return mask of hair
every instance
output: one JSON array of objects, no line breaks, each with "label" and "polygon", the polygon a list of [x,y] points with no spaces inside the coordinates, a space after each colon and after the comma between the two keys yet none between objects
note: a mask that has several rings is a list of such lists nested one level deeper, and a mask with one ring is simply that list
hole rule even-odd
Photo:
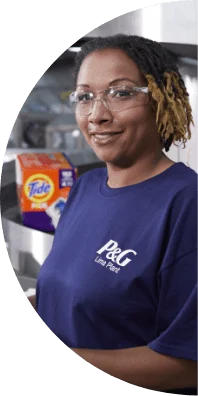
[{"label": "hair", "polygon": [[121,49],[134,61],[146,79],[148,85],[149,95],[151,99],[151,103],[156,115],[156,123],[160,137],[166,151],[168,151],[172,143],[178,142],[182,142],[185,148],[186,141],[191,138],[190,123],[193,124],[192,111],[189,101],[189,95],[187,91],[183,80],[177,66],[175,57],[167,49],[157,42],[140,36],[132,35],[117,34],[117,35],[106,37],[98,37],[83,44],[80,51],[76,57],[74,72],[74,83],[76,84],[79,71],[82,63],[86,56],[95,51],[105,49]]}]

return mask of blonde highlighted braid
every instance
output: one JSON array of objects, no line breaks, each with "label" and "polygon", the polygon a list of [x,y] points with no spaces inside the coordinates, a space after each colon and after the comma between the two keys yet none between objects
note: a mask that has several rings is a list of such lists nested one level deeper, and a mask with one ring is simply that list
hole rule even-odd
[{"label": "blonde highlighted braid", "polygon": [[165,72],[163,76],[163,81],[164,83],[160,88],[157,84],[153,76],[149,74],[145,76],[148,82],[148,87],[156,113],[156,122],[160,136],[166,141],[170,139],[173,144],[178,141],[183,143],[185,148],[187,140],[191,138],[190,123],[193,123],[192,111],[189,103],[188,94],[184,85],[179,81],[179,77],[176,72]]}]

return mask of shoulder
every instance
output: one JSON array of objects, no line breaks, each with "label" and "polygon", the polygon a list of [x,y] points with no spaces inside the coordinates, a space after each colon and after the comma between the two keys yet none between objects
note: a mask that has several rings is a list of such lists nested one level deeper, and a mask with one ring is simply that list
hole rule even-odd
[{"label": "shoulder", "polygon": [[[197,243],[196,239],[197,217],[197,173],[182,163],[177,163],[165,174],[166,178],[159,188],[157,196],[158,202],[157,202],[159,214],[161,216],[166,234],[166,239],[172,243],[173,251],[177,246],[184,254],[195,248]],[[182,243],[178,242],[182,240]]]},{"label": "shoulder", "polygon": [[173,198],[172,204],[177,203],[177,205],[184,205],[188,202],[196,201],[197,197],[197,173],[192,169],[187,166],[183,163],[178,163],[171,168],[170,172],[166,181],[166,195]]},{"label": "shoulder", "polygon": [[175,216],[175,221],[180,219],[182,218],[184,222],[188,222],[191,218],[192,223],[196,223],[197,217],[196,215],[197,211],[197,181],[195,177],[189,172],[188,173],[190,177],[188,179],[182,180],[180,187],[176,189],[174,197],[171,204],[171,211],[174,218]]},{"label": "shoulder", "polygon": [[58,234],[58,230],[62,227],[63,223],[68,216],[68,213],[72,214],[74,210],[77,211],[77,210],[81,211],[81,206],[82,202],[90,202],[92,196],[95,196],[96,193],[103,177],[105,177],[106,172],[106,168],[98,168],[93,170],[88,171],[78,177],[70,191],[68,198],[63,211],[60,218],[57,230],[56,230],[56,234]]},{"label": "shoulder", "polygon": [[86,172],[77,178],[70,192],[69,196],[69,200],[73,199],[76,196],[80,196],[81,194],[85,195],[86,193],[90,195],[93,192],[99,190],[99,187],[101,182],[105,176],[107,171],[106,172],[106,168],[95,168],[97,169],[90,170]]},{"label": "shoulder", "polygon": [[177,202],[182,204],[189,203],[193,202],[196,203],[197,197],[197,184],[194,182],[193,182],[186,185],[177,192],[176,197],[175,197]]},{"label": "shoulder", "polygon": [[184,165],[181,167],[182,173],[178,177],[177,182],[180,186],[177,188],[176,193],[174,197],[170,206],[170,215],[169,219],[170,223],[171,235],[172,240],[175,246],[180,246],[180,250],[183,255],[195,249],[197,245],[197,174],[191,169]]}]

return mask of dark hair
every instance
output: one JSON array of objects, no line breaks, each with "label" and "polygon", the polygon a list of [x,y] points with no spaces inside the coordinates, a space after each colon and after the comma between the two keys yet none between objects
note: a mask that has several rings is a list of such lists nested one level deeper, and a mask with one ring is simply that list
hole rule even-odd
[{"label": "dark hair", "polygon": [[153,107],[156,113],[156,122],[158,130],[164,145],[165,150],[168,151],[172,143],[176,141],[183,142],[185,148],[186,140],[191,138],[190,123],[193,123],[191,107],[189,103],[189,95],[186,89],[184,82],[176,64],[176,60],[170,52],[159,43],[146,38],[134,35],[129,35],[117,34],[117,35],[106,37],[98,37],[89,41],[82,45],[81,50],[76,57],[74,73],[74,83],[76,84],[77,79],[80,68],[83,61],[87,55],[95,51],[108,48],[113,49],[122,49],[136,64],[145,77],[148,83],[148,87]]}]

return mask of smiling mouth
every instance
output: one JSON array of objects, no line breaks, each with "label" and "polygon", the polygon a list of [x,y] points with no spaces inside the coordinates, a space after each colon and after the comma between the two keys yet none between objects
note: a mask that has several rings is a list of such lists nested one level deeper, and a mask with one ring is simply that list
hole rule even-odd
[{"label": "smiling mouth", "polygon": [[95,143],[100,144],[104,144],[111,141],[115,139],[115,137],[121,134],[123,132],[113,132],[109,133],[103,133],[99,134],[101,133],[92,134],[91,136]]}]

